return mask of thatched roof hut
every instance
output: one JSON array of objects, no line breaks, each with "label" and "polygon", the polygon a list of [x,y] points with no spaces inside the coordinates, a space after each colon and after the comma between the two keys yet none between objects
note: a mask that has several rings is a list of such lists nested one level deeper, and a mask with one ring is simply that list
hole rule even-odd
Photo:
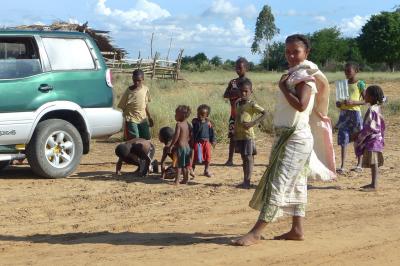
[{"label": "thatched roof hut", "polygon": [[96,42],[101,52],[106,52],[103,56],[111,59],[114,58],[114,53],[116,57],[115,59],[121,59],[127,54],[126,50],[122,48],[116,47],[112,44],[112,40],[109,35],[109,31],[105,31],[93,29],[88,27],[88,22],[81,25],[73,23],[69,23],[61,21],[57,21],[49,25],[24,25],[13,27],[19,29],[47,30],[73,31],[77,31],[84,32],[91,36]]}]

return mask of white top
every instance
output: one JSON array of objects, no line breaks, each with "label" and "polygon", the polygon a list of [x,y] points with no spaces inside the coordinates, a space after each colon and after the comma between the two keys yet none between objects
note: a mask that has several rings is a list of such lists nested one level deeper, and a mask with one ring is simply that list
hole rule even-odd
[{"label": "white top", "polygon": [[[313,109],[314,103],[315,94],[317,93],[317,89],[314,81],[305,81],[305,83],[311,87],[311,96],[307,108],[302,112],[298,111],[291,106],[284,95],[280,89],[277,93],[277,102],[275,108],[273,123],[274,127],[292,127],[296,125],[296,129],[301,129],[309,126],[309,117]],[[296,84],[290,83],[291,77],[293,75],[299,75],[299,71],[301,71],[300,75],[307,72],[300,68],[300,70],[297,66],[290,69],[289,70],[290,77],[289,75],[287,86],[292,92],[296,92],[294,88]]]}]

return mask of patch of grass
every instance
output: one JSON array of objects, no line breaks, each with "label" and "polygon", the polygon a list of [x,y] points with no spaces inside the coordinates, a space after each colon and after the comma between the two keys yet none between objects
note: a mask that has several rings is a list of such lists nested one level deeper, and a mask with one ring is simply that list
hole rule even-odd
[{"label": "patch of grass", "polygon": [[[227,142],[227,131],[230,108],[229,102],[222,97],[228,83],[231,79],[236,77],[236,73],[232,71],[219,70],[217,71],[195,72],[183,72],[184,81],[175,82],[171,80],[155,80],[145,79],[145,83],[150,89],[152,100],[149,107],[154,119],[155,124],[152,130],[152,136],[156,137],[160,128],[164,126],[175,127],[174,113],[177,106],[183,104],[190,106],[192,110],[191,118],[195,117],[197,107],[201,104],[208,104],[211,108],[211,113],[210,117],[214,124],[218,142]],[[264,72],[249,72],[248,77],[253,81],[254,97],[258,103],[266,109],[269,115],[265,121],[256,129],[256,134],[260,135],[261,131],[268,133],[272,132],[272,116],[274,109],[278,87],[277,83],[282,73],[274,72],[262,73]],[[345,78],[343,72],[338,72],[334,73],[326,73],[330,81],[331,95],[328,115],[332,120],[333,126],[338,121],[339,111],[335,104],[335,96],[334,81]],[[365,79],[370,84],[376,81],[391,81],[400,79],[400,73],[363,72],[358,74],[360,79]],[[132,83],[130,74],[114,74],[113,79],[117,103],[125,89]],[[399,113],[400,100],[385,105],[384,109],[390,115],[395,115]],[[364,113],[367,107],[362,107]]]},{"label": "patch of grass", "polygon": [[385,114],[390,115],[398,115],[400,112],[400,100],[390,101],[390,100],[385,104],[383,105],[383,109],[385,113]]}]

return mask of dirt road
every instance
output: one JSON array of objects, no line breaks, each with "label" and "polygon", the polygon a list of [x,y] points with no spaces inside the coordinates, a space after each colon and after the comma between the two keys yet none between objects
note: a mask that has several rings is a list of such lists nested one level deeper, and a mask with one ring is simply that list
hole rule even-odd
[{"label": "dirt road", "polygon": [[[168,182],[161,181],[154,175],[147,178],[136,178],[129,175],[117,176],[113,175],[115,158],[113,154],[115,143],[95,142],[91,155],[85,156],[77,172],[70,178],[57,180],[39,179],[33,175],[27,165],[12,167],[0,173],[0,265],[255,265],[400,265],[400,192],[400,177],[399,173],[400,145],[398,139],[400,128],[400,118],[388,121],[388,132],[386,136],[385,165],[380,169],[379,192],[362,192],[357,189],[371,180],[369,171],[348,174],[331,183],[310,182],[309,201],[305,226],[306,240],[302,242],[274,241],[272,237],[289,229],[290,222],[288,218],[270,225],[265,232],[265,239],[259,244],[248,248],[229,246],[230,240],[248,231],[259,214],[246,206],[254,190],[245,190],[234,187],[241,181],[242,175],[239,157],[235,157],[236,167],[223,167],[227,152],[225,145],[219,145],[214,152],[214,163],[211,168],[215,176],[211,178],[199,176],[188,185],[174,187]],[[261,153],[257,156],[253,183],[257,183],[266,167],[267,157],[272,140],[268,137],[259,137],[257,144]],[[134,171],[132,167],[124,166],[123,171]],[[347,167],[355,163],[354,157]],[[203,171],[199,166],[198,173]]]}]

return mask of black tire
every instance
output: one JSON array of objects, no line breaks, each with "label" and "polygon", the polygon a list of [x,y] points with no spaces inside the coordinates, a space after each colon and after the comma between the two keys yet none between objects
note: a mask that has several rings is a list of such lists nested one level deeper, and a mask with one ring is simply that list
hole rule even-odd
[{"label": "black tire", "polygon": [[5,161],[0,161],[0,170],[2,170],[6,168],[8,166],[9,166],[11,161],[9,160]]},{"label": "black tire", "polygon": [[31,139],[27,147],[26,155],[33,172],[43,177],[50,178],[61,178],[66,177],[73,173],[79,164],[83,153],[83,145],[81,135],[73,125],[65,120],[57,119],[51,119],[40,122],[37,126]]}]

